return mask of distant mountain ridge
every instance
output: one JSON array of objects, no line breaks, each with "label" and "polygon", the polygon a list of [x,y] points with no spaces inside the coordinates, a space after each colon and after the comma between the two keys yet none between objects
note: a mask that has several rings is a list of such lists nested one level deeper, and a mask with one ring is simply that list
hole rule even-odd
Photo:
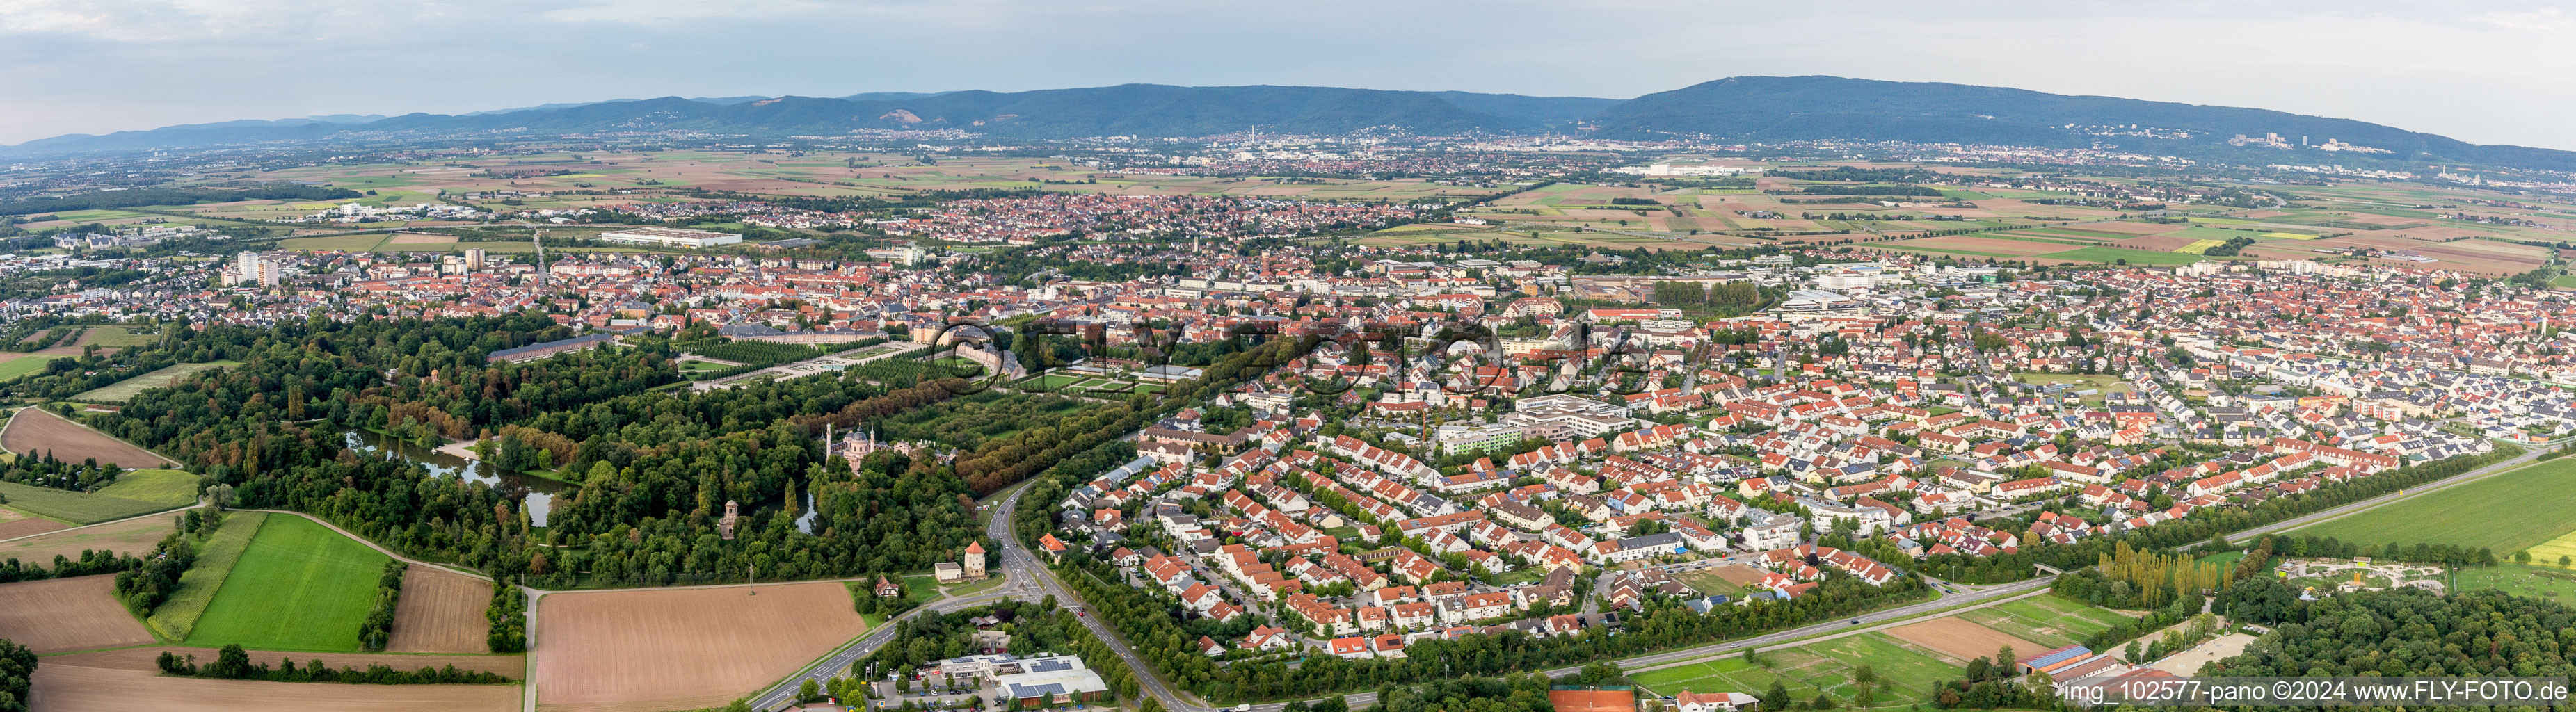
[{"label": "distant mountain ridge", "polygon": [[[2147,154],[2263,160],[2265,149],[2228,146],[2224,140],[2236,133],[2335,140],[2394,152],[2337,156],[2349,164],[2388,159],[2576,170],[2576,152],[2467,142],[2360,121],[2264,110],[2046,93],[2009,88],[1806,76],[1727,78],[1628,100],[1267,85],[1203,87],[1140,84],[1032,91],[870,92],[831,98],[793,96],[671,97],[560,104],[451,115],[345,116],[185,125],[96,136],[66,135],[0,148],[0,155],[64,154],[346,138],[405,140],[679,130],[759,136],[838,135],[862,129],[961,129],[1002,139],[1052,139],[1123,135],[1154,138],[1206,136],[1254,129],[1276,133],[1337,134],[1374,127],[1393,127],[1421,134],[1575,132],[1616,139],[1651,139],[1690,135],[1751,142],[1840,139],[2081,147],[2103,142]],[[2092,136],[2069,126],[2134,125],[2197,132],[2188,140]],[[2320,153],[2281,154],[2293,162],[2318,162]]]},{"label": "distant mountain ridge", "polygon": [[[2084,147],[2099,139],[2128,150],[2165,155],[2215,155],[2268,150],[2224,146],[2231,136],[2277,134],[2294,143],[2305,137],[2318,145],[2329,139],[2393,152],[2388,154],[2345,154],[2345,161],[2376,157],[2423,161],[2462,161],[2559,170],[2576,169],[2576,152],[2501,145],[2486,146],[2367,122],[2266,110],[2090,96],[2071,96],[2000,87],[1805,76],[1801,77],[1732,77],[1624,101],[1590,118],[1602,138],[1642,139],[1693,133],[1749,141],[1840,139],[2009,144],[2055,147]],[[2190,140],[2096,137],[2066,127],[2134,125],[2144,128],[2185,129],[2207,134]],[[2289,162],[2320,160],[2311,151]]]}]

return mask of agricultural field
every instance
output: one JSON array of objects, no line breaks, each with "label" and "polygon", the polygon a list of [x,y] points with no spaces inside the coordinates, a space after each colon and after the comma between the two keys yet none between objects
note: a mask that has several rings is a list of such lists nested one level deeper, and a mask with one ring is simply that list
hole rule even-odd
[{"label": "agricultural field", "polygon": [[0,599],[10,603],[0,607],[0,639],[8,639],[42,654],[78,650],[153,643],[153,637],[114,596],[114,574],[0,584]]},{"label": "agricultural field", "polygon": [[189,637],[270,515],[263,512],[229,512],[215,534],[199,545],[196,559],[188,570],[181,574],[178,589],[145,621],[162,639],[184,640]]},{"label": "agricultural field", "polygon": [[1962,674],[1958,662],[1874,631],[1762,654],[1763,664],[1750,663],[1734,656],[1629,675],[1632,682],[1659,695],[1674,695],[1682,691],[1762,693],[1776,679],[1798,697],[1812,697],[1820,690],[1848,704],[1857,690],[1850,678],[1857,666],[1869,665],[1880,679],[1875,706],[1902,706],[1922,700],[1935,684]]},{"label": "agricultural field", "polygon": [[2548,542],[2576,530],[2576,508],[2528,506],[2531,502],[2554,501],[2576,486],[2576,462],[2561,458],[2408,498],[2295,530],[2289,534],[2328,537],[2365,544],[2437,543],[2491,550],[2499,559],[2509,558],[2511,553]]},{"label": "agricultural field", "polygon": [[484,612],[492,599],[492,586],[489,582],[435,566],[412,566],[405,573],[387,651],[402,653],[482,653],[489,650],[487,638],[491,625]]},{"label": "agricultural field", "polygon": [[149,552],[156,543],[174,529],[173,521],[182,514],[175,512],[165,515],[137,518],[120,522],[32,536],[25,535],[0,543],[0,560],[13,558],[26,562],[49,562],[57,555],[76,559],[85,550],[102,550],[138,556]]},{"label": "agricultural field", "polygon": [[72,396],[69,400],[108,403],[122,403],[145,389],[169,386],[188,376],[198,372],[226,366],[240,365],[233,361],[213,361],[215,362],[176,364]]},{"label": "agricultural field", "polygon": [[[240,709],[280,712],[452,712],[471,709],[498,712],[519,708],[522,693],[519,685],[376,685],[237,681],[163,676],[152,662],[163,649],[195,655],[202,661],[212,660],[212,650],[150,646],[138,648],[46,657],[34,675],[29,707],[35,710],[94,710],[144,708],[174,712],[228,712]],[[512,676],[520,663],[516,656],[467,656],[341,655],[319,656],[295,653],[300,666],[318,657],[332,667],[359,666],[379,663],[400,668],[448,665],[467,670],[483,660],[499,661],[491,672]],[[275,666],[282,655],[254,651],[252,661]]]},{"label": "agricultural field", "polygon": [[1958,617],[2004,634],[2052,648],[2074,643],[2121,623],[2126,616],[2120,613],[2064,600],[2047,594],[1984,608],[1960,612]]},{"label": "agricultural field", "polygon": [[28,353],[0,353],[0,381],[6,381],[43,371],[54,356]]},{"label": "agricultural field", "polygon": [[575,705],[590,709],[682,709],[720,705],[789,674],[865,630],[845,586],[836,582],[735,587],[560,593],[544,597],[538,604],[533,673],[540,705]]},{"label": "agricultural field", "polygon": [[29,407],[18,410],[0,430],[0,447],[14,454],[27,455],[49,452],[57,459],[67,462],[78,463],[89,459],[130,468],[158,467],[175,463],[134,445],[74,422],[42,408]]},{"label": "agricultural field", "polygon": [[8,507],[20,512],[76,524],[92,524],[137,516],[184,506],[185,502],[175,504],[131,499],[93,493],[82,493],[16,483],[0,482],[0,496],[6,496],[10,503]]},{"label": "agricultural field", "polygon": [[0,506],[0,541],[27,537],[68,528],[69,524],[59,521]]},{"label": "agricultural field", "polygon": [[178,506],[195,503],[198,499],[197,486],[200,479],[197,475],[180,470],[162,469],[141,469],[128,471],[118,477],[115,482],[100,490],[99,494],[149,502],[155,502]]},{"label": "agricultural field", "polygon": [[357,628],[374,601],[376,581],[388,556],[300,516],[282,515],[271,517],[259,530],[186,640],[188,644],[211,647],[234,643],[257,649],[336,652],[359,650]]}]

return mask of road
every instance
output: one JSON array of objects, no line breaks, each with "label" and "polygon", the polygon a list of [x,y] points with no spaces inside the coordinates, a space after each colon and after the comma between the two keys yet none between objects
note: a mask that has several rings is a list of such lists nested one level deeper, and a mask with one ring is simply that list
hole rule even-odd
[{"label": "road", "polygon": [[[1910,619],[2043,591],[2053,581],[2054,575],[1974,590],[1952,586],[1957,592],[1930,601],[1871,612],[1749,638],[1616,660],[1625,668],[1636,669],[1679,663],[1752,647],[1782,646],[1820,635],[1871,631]],[[966,598],[943,601],[923,608],[945,611],[985,604],[1006,597],[1025,599],[1053,595],[1061,605],[1079,605],[1081,600],[1016,539],[1009,527],[1021,493],[1028,488],[1017,488],[999,503],[986,532],[1000,546],[1000,569],[1014,581],[1007,587]],[[1077,619],[1117,654],[1136,675],[1143,691],[1174,712],[1227,712],[1231,707],[1216,707],[1171,686],[1116,632],[1096,617],[1085,615]],[[895,627],[891,621],[801,673],[755,696],[753,709],[776,710],[788,705],[801,681],[845,675],[850,664],[888,642]],[[1354,710],[1375,703],[1376,692],[1359,692],[1344,696]],[[1252,705],[1253,712],[1281,712],[1286,702]],[[1571,676],[1582,669],[1578,666],[1544,671],[1552,677]]]},{"label": "road", "polygon": [[820,683],[834,677],[847,677],[852,664],[890,641],[898,627],[896,623],[928,613],[942,613],[989,604],[1007,597],[1016,592],[1017,587],[1013,586],[954,599],[945,599],[913,609],[886,621],[861,636],[854,644],[848,645],[819,661],[805,670],[769,688],[752,699],[751,706],[757,710],[773,710],[789,706],[804,680],[813,680]]},{"label": "road", "polygon": [[[999,505],[987,527],[989,536],[1000,543],[1003,569],[1015,578],[1036,583],[1048,595],[1053,595],[1060,604],[1079,605],[1083,599],[1073,593],[1014,536],[1010,526],[1019,497],[1030,488],[1020,487],[1011,492]],[[1078,620],[1108,647],[1117,653],[1136,676],[1143,691],[1160,701],[1166,708],[1175,712],[1209,712],[1214,709],[1197,698],[1172,687],[1134,651],[1133,646],[1095,616],[1089,616],[1086,609]]]},{"label": "road", "polygon": [[[2519,456],[2502,461],[2465,473],[2422,485],[2301,516],[2228,534],[2229,539],[2236,541],[2271,533],[2292,529],[2378,507],[2431,492],[2497,475],[2533,462],[2546,451],[2532,448]],[[2190,550],[2206,542],[2194,542],[2175,547],[2179,550]]]}]

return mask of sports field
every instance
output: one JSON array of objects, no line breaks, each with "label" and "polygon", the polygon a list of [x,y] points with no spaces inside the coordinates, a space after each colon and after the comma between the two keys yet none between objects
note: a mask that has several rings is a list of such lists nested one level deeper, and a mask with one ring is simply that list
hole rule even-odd
[{"label": "sports field", "polygon": [[2563,604],[2576,604],[2576,571],[2556,567],[2554,554],[2549,560],[2551,565],[2521,565],[2509,563],[2482,567],[2458,567],[2454,573],[2460,590],[2499,589],[2516,595],[2551,599]]},{"label": "sports field", "polygon": [[2564,494],[2576,487],[2576,460],[2561,459],[2536,464],[2293,530],[2290,534],[2334,537],[2342,541],[2369,544],[2437,543],[2490,550],[2501,560],[2513,552],[2550,542],[2576,530],[2576,504],[2568,503]]},{"label": "sports field", "polygon": [[1697,693],[1732,691],[1759,695],[1776,679],[1796,696],[1809,699],[1821,690],[1850,705],[1857,690],[1851,678],[1859,666],[1868,665],[1879,679],[1873,707],[1900,707],[1921,701],[1938,682],[1960,676],[1961,669],[1947,659],[1879,633],[1872,632],[1761,654],[1764,664],[1758,665],[1733,656],[1630,675],[1631,681],[1659,695],[1673,695],[1685,690]]},{"label": "sports field", "polygon": [[2122,614],[2060,599],[2053,596],[2043,595],[1985,608],[1961,612],[1958,617],[2015,637],[2051,646],[2060,646],[2075,643],[2120,623],[2126,619]]},{"label": "sports field", "polygon": [[235,643],[254,649],[334,652],[359,650],[358,627],[374,602],[376,580],[389,557],[302,517],[282,514],[270,518],[260,529],[186,641],[191,645],[214,647]]}]

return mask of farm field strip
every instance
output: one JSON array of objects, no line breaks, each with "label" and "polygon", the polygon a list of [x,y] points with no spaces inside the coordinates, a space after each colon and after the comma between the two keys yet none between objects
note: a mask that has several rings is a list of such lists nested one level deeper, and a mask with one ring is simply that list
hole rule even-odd
[{"label": "farm field strip", "polygon": [[853,609],[849,590],[839,582],[686,589],[561,593],[547,595],[537,603],[537,637],[531,654],[539,704],[545,708],[609,706],[632,709],[673,709],[718,705],[793,673],[863,631],[865,624]]},{"label": "farm field strip", "polygon": [[184,640],[189,636],[268,517],[265,512],[230,512],[215,534],[199,546],[197,558],[188,570],[182,573],[178,589],[145,621],[157,634],[169,640]]},{"label": "farm field strip", "polygon": [[239,361],[220,361],[175,364],[72,396],[70,400],[110,403],[122,403],[145,389],[168,386],[198,372],[220,367],[240,365]]},{"label": "farm field strip", "polygon": [[[518,709],[522,694],[518,685],[376,685],[234,681],[164,676],[151,668],[137,669],[113,657],[97,663],[90,658],[111,653],[91,653],[46,658],[35,673],[29,703],[34,710],[92,710],[145,708],[167,712],[227,712],[235,710],[261,710],[269,712],[453,712],[457,710],[487,710],[493,712]],[[274,664],[255,655],[254,660]]]},{"label": "farm field strip", "polygon": [[82,493],[17,483],[0,482],[0,495],[8,498],[10,508],[27,513],[77,524],[91,524],[112,521],[179,507],[183,504],[167,504],[92,493]]},{"label": "farm field strip", "polygon": [[282,516],[269,518],[252,540],[187,639],[188,644],[212,647],[232,643],[260,649],[338,652],[358,650],[357,628],[374,601],[375,582],[389,557],[301,516]]},{"label": "farm field strip", "polygon": [[67,651],[152,643],[153,637],[114,596],[114,574],[0,584],[0,600],[9,602],[0,608],[0,639],[9,639],[40,654]]},{"label": "farm field strip", "polygon": [[487,638],[491,625],[484,613],[492,598],[492,585],[488,582],[434,566],[412,566],[405,573],[394,622],[386,650],[392,652],[415,653],[481,653],[489,650]]},{"label": "farm field strip", "polygon": [[2501,560],[2513,552],[2551,541],[2576,530],[2576,508],[2529,506],[2531,502],[2551,501],[2576,487],[2576,461],[2562,459],[2544,462],[2293,530],[2291,534],[2321,536],[2368,544],[2439,543],[2490,550]]},{"label": "farm field strip", "polygon": [[182,514],[175,512],[167,514],[31,535],[0,543],[0,559],[17,559],[27,562],[49,562],[58,555],[77,559],[83,550],[100,550],[139,556],[147,552],[173,527],[172,522]]},{"label": "farm field strip", "polygon": [[137,446],[38,407],[20,408],[0,430],[0,446],[15,454],[28,455],[50,452],[59,460],[76,463],[89,459],[131,468],[157,467],[176,463]]}]

